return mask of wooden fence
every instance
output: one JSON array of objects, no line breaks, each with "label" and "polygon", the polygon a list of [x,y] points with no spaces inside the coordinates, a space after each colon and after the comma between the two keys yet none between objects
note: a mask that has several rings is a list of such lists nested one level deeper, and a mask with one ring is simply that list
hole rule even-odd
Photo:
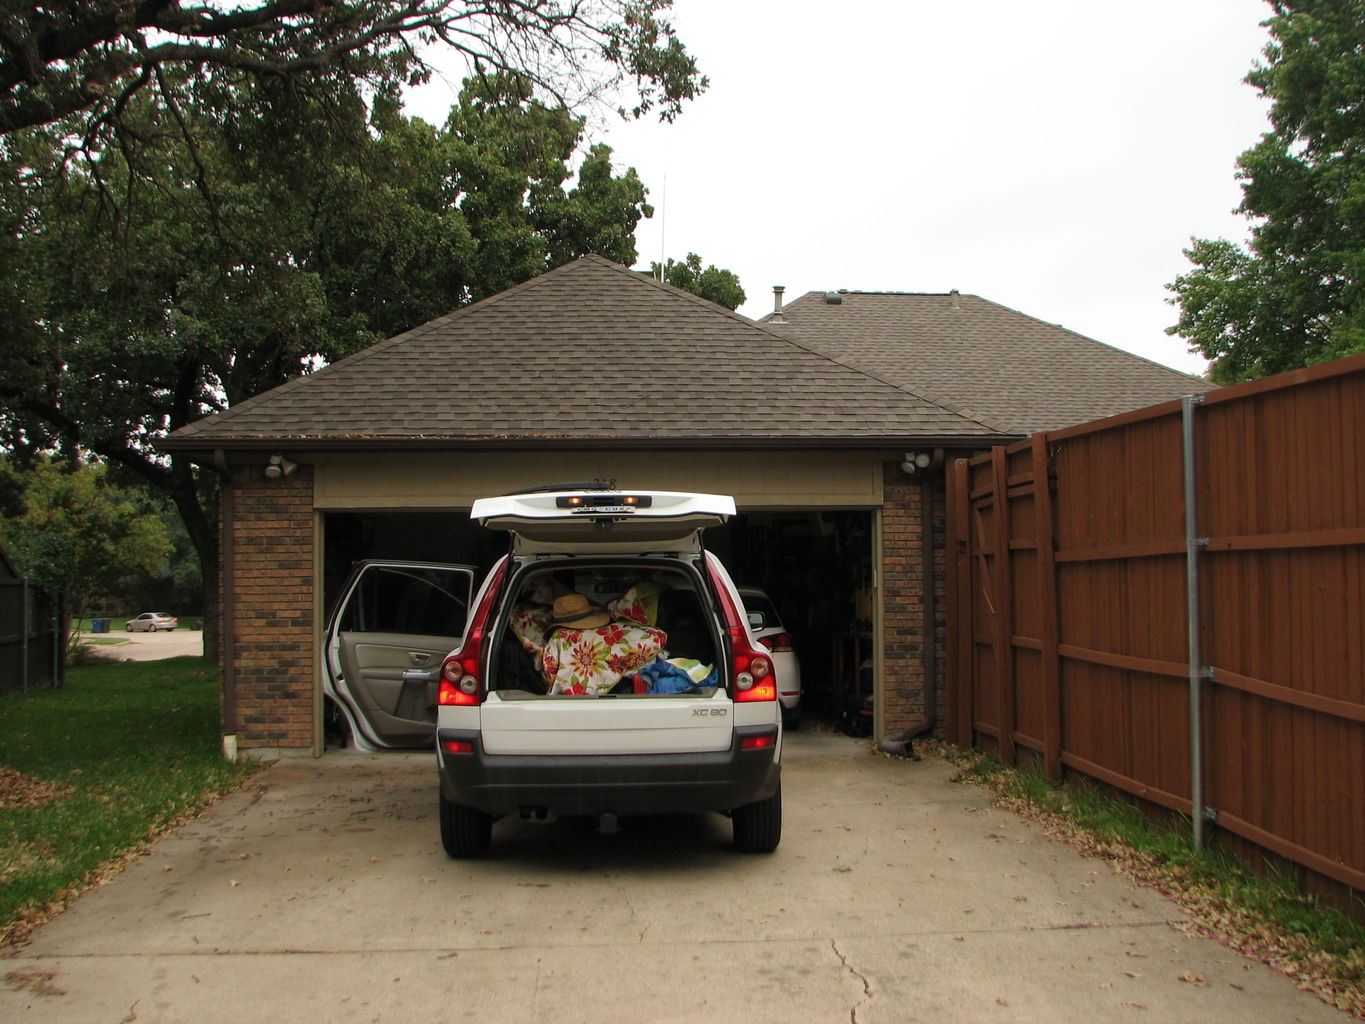
[{"label": "wooden fence", "polygon": [[57,628],[53,604],[44,592],[20,579],[0,578],[0,696],[58,685],[62,679],[64,655],[60,633]]},{"label": "wooden fence", "polygon": [[1191,816],[1197,840],[1207,822],[1358,890],[1365,890],[1365,454],[1365,356],[1351,358],[1072,428],[1044,433],[949,467],[949,736],[955,743],[995,750],[1008,764],[1034,757],[1054,779],[1075,771]]}]

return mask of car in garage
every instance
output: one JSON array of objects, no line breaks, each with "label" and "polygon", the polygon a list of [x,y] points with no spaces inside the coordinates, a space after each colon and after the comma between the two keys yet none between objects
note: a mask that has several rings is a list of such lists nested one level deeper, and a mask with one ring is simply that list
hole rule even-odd
[{"label": "car in garage", "polygon": [[739,592],[747,613],[749,628],[754,638],[770,652],[778,687],[778,695],[782,710],[784,727],[795,730],[799,725],[802,713],[801,702],[802,691],[800,667],[792,637],[783,625],[771,597],[763,589],[740,586]]},{"label": "car in garage", "polygon": [[135,617],[125,620],[125,630],[129,632],[145,632],[172,631],[178,626],[178,618],[163,612],[144,612]]}]

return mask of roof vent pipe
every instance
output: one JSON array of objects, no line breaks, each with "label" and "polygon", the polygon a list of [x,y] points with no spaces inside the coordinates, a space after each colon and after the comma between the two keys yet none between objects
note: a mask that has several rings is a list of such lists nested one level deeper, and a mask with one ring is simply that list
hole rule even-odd
[{"label": "roof vent pipe", "polygon": [[954,311],[961,311],[960,298],[960,294],[958,289],[952,289],[950,292],[951,306]]},{"label": "roof vent pipe", "polygon": [[781,285],[773,285],[774,305],[774,313],[780,313],[782,310],[785,286]]}]

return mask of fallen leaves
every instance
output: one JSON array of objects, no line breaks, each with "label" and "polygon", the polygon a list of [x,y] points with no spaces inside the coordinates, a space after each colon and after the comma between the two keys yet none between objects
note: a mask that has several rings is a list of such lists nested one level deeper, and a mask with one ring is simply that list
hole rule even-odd
[{"label": "fallen leaves", "polygon": [[0,766],[0,811],[23,808],[37,808],[59,799],[63,799],[73,792],[72,786],[53,782],[44,782],[8,767]]}]

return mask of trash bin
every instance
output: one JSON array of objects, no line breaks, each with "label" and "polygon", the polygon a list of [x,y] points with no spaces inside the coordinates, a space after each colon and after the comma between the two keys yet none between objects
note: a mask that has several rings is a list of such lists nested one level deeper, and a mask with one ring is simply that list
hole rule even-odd
[{"label": "trash bin", "polygon": [[110,620],[106,618],[95,618],[91,620],[91,633],[108,633]]}]

